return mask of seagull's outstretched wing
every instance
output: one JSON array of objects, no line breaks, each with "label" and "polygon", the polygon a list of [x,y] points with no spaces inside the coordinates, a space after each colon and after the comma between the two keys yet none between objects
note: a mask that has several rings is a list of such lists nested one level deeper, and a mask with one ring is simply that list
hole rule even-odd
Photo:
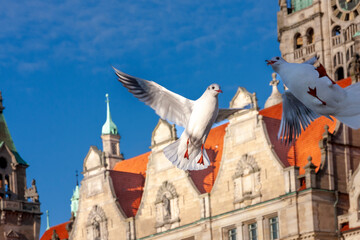
[{"label": "seagull's outstretched wing", "polygon": [[244,110],[243,108],[238,108],[222,109],[223,108],[219,109],[218,115],[215,121],[215,123],[221,122],[222,121],[226,119],[233,114],[239,111]]},{"label": "seagull's outstretched wing", "polygon": [[161,118],[166,119],[180,126],[186,127],[186,125],[190,117],[192,110],[194,101],[190,100],[170,91],[165,88],[154,82],[138,78],[132,76],[122,72],[113,67],[117,76],[119,81],[136,97],[141,101],[153,108],[156,112]]},{"label": "seagull's outstretched wing", "polygon": [[285,142],[285,144],[291,144],[293,140],[295,140],[301,133],[302,129],[304,130],[308,127],[311,122],[320,116],[312,110],[307,107],[300,101],[288,90],[283,93],[283,109],[281,122],[278,134],[278,138]]},{"label": "seagull's outstretched wing", "polygon": [[319,58],[317,55],[312,58],[304,62],[303,63],[303,64],[307,64],[314,65]]}]

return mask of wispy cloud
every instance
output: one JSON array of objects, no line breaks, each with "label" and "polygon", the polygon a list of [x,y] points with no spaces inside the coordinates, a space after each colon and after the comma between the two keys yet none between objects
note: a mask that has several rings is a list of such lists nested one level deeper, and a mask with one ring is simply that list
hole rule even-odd
[{"label": "wispy cloud", "polygon": [[[103,1],[82,1],[78,0],[48,1],[33,0],[20,2],[8,1],[2,6],[3,13],[0,17],[1,24],[0,33],[0,48],[4,50],[0,54],[0,59],[8,58],[7,64],[19,64],[19,57],[14,58],[10,56],[21,56],[27,60],[23,62],[29,62],[34,55],[40,54],[44,61],[52,62],[57,60],[84,63],[100,57],[104,59],[115,59],[137,50],[146,54],[152,51],[162,54],[169,54],[169,49],[164,48],[166,44],[180,52],[186,51],[193,52],[193,58],[197,57],[197,49],[209,49],[209,54],[218,55],[227,43],[237,41],[250,33],[249,22],[259,20],[266,9],[260,6],[266,2],[249,3],[250,8],[230,9],[229,4],[235,4],[231,1],[222,1],[199,3],[188,1],[175,2],[167,0],[163,1],[117,1],[113,0]],[[266,32],[266,25],[257,31]]]}]

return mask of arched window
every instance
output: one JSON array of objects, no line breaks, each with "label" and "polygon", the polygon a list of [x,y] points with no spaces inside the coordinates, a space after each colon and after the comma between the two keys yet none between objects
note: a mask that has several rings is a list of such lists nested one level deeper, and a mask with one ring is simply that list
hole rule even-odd
[{"label": "arched window", "polygon": [[349,61],[350,57],[350,53],[349,48],[346,53],[346,61]]},{"label": "arched window", "polygon": [[334,57],[333,59],[333,63],[334,67],[336,66],[344,63],[343,58],[343,53],[339,52],[337,52]]},{"label": "arched window", "polygon": [[335,26],[332,31],[332,36],[337,36],[341,34],[341,27],[339,26]]},{"label": "arched window", "polygon": [[0,169],[6,169],[7,165],[8,165],[7,161],[4,157],[0,157]]},{"label": "arched window", "polygon": [[10,180],[9,175],[5,175],[5,187],[4,185],[5,189],[5,197],[6,199],[10,199],[11,196],[10,191]]},{"label": "arched window", "polygon": [[309,44],[313,44],[314,42],[314,30],[311,28],[310,27],[307,31],[306,35],[307,39],[307,43]]},{"label": "arched window", "polygon": [[10,191],[10,180],[9,175],[5,175],[5,183],[4,181],[5,185],[4,188],[5,186],[5,190],[6,192]]},{"label": "arched window", "polygon": [[335,72],[335,79],[336,81],[340,80],[344,78],[344,72],[343,67],[339,67]]},{"label": "arched window", "polygon": [[294,39],[294,45],[295,49],[298,49],[302,47],[303,45],[303,38],[302,38],[300,33],[296,33],[298,34],[295,34]]},{"label": "arched window", "polygon": [[333,66],[336,67],[337,65],[337,63],[336,54],[333,58]]}]

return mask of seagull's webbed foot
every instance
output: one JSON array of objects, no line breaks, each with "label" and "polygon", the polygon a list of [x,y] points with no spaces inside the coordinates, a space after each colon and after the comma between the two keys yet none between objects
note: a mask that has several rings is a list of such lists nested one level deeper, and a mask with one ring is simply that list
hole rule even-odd
[{"label": "seagull's webbed foot", "polygon": [[189,160],[188,148],[189,140],[188,138],[187,142],[187,146],[186,151],[184,155],[184,159],[185,158]]},{"label": "seagull's webbed foot", "polygon": [[202,143],[201,150],[201,156],[198,162],[197,163],[204,165],[203,156],[204,143],[203,145]]}]

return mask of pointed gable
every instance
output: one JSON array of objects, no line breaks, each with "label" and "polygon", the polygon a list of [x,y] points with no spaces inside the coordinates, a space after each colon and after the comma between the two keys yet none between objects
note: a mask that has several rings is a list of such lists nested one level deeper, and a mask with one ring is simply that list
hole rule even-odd
[{"label": "pointed gable", "polygon": [[89,151],[86,157],[85,158],[83,167],[84,171],[84,172],[89,171],[96,168],[100,167],[102,165],[101,152],[96,146],[91,146]]},{"label": "pointed gable", "polygon": [[112,180],[115,193],[117,197],[118,201],[120,205],[127,217],[135,216],[139,208],[143,192],[145,182],[146,170],[149,157],[151,152],[146,153],[117,163],[112,171],[110,171],[110,176]]}]

